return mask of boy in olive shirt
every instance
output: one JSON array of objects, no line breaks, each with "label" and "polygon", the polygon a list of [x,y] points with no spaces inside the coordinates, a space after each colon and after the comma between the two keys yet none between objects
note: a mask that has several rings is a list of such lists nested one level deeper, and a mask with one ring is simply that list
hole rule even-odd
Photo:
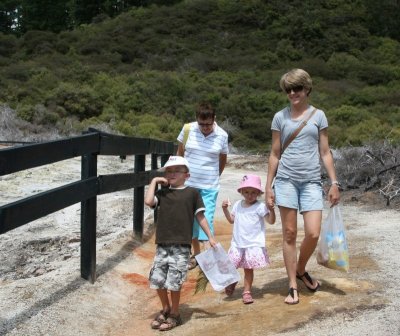
[{"label": "boy in olive shirt", "polygon": [[[182,323],[179,312],[180,291],[183,283],[186,279],[192,239],[193,223],[195,217],[208,237],[211,246],[215,247],[216,243],[210,231],[207,220],[204,215],[205,208],[201,197],[197,189],[183,185],[190,175],[188,162],[185,158],[178,156],[171,156],[167,162],[161,170],[165,172],[165,177],[154,177],[150,184],[145,199],[145,204],[153,208],[159,207],[155,242],[157,247],[152,268],[149,276],[150,288],[156,289],[162,305],[162,309],[151,323],[152,329],[169,330]],[[157,184],[170,187],[156,190]],[[171,302],[168,296],[168,290],[171,295]]]}]

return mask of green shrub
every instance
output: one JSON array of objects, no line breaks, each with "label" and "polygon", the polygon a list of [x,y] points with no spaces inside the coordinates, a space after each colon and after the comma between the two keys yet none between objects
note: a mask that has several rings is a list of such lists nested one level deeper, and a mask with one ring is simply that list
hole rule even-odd
[{"label": "green shrub", "polygon": [[17,50],[17,38],[13,35],[6,35],[0,32],[0,56],[5,57],[9,57],[14,54]]},{"label": "green shrub", "polygon": [[98,97],[96,92],[91,87],[87,85],[75,86],[69,83],[63,83],[56,88],[51,96],[46,103],[48,105],[54,104],[62,107],[70,116],[76,116],[80,120],[91,117],[98,116],[102,113],[103,105],[103,101]]},{"label": "green shrub", "polygon": [[338,108],[330,110],[327,114],[329,119],[329,124],[336,124],[342,127],[349,127],[357,124],[366,119],[368,119],[368,115],[364,109],[358,108],[353,106],[349,106],[343,105]]},{"label": "green shrub", "polygon": [[24,49],[27,55],[37,55],[49,53],[53,53],[55,50],[55,46],[57,42],[57,34],[47,31],[32,30],[25,33],[21,40],[22,43],[20,48]]}]

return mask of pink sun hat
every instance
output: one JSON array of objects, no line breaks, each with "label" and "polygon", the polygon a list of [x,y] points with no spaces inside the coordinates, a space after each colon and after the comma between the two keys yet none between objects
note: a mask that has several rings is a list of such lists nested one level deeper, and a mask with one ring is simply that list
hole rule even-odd
[{"label": "pink sun hat", "polygon": [[251,187],[257,189],[262,193],[263,193],[263,191],[261,185],[261,180],[259,176],[257,175],[249,174],[245,174],[242,179],[239,187],[236,191],[241,192],[241,189],[247,187]]}]

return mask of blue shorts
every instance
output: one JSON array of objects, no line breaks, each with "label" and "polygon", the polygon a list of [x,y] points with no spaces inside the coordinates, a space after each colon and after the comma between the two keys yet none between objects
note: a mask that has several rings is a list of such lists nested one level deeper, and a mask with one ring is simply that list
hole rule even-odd
[{"label": "blue shorts", "polygon": [[288,178],[276,178],[274,186],[275,198],[276,205],[288,208],[297,209],[301,213],[306,211],[323,210],[323,194],[322,183],[319,181],[308,181],[304,182],[294,181]]},{"label": "blue shorts", "polygon": [[165,289],[173,291],[179,291],[181,288],[183,283],[186,279],[187,275],[188,265],[191,247],[190,245],[170,244],[158,244],[152,267],[149,276],[150,288],[155,289]]},{"label": "blue shorts", "polygon": [[[213,223],[216,206],[217,198],[219,190],[217,189],[198,189],[199,192],[203,200],[205,207],[205,216],[208,222],[212,235],[214,235],[214,227]],[[208,240],[207,236],[199,225],[198,221],[195,218],[193,228],[193,238],[197,238],[199,240]]]}]

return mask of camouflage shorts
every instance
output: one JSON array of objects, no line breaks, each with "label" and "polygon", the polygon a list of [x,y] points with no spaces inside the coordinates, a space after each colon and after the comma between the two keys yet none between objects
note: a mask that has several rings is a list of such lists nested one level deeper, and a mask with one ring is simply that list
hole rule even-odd
[{"label": "camouflage shorts", "polygon": [[186,279],[188,268],[188,262],[190,255],[191,248],[190,245],[166,244],[159,244],[157,247],[152,268],[149,276],[150,288],[155,289],[165,289],[175,291],[179,291],[183,283]]}]

